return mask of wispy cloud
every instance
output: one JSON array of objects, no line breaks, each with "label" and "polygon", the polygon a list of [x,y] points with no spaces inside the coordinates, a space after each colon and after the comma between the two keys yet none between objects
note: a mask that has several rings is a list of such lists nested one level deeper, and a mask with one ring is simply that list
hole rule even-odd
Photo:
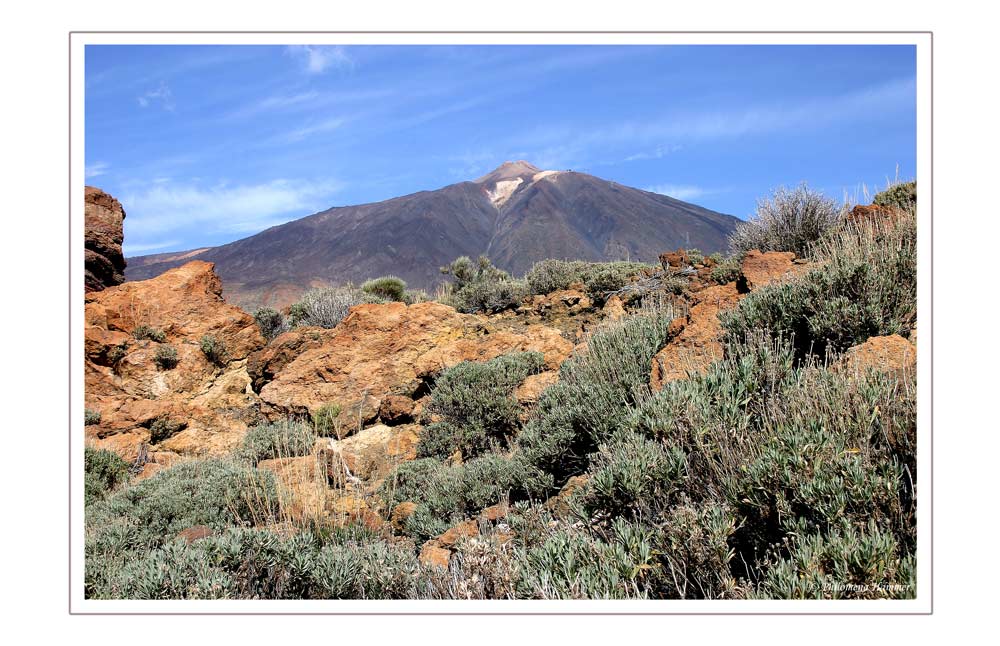
[{"label": "wispy cloud", "polygon": [[289,132],[284,136],[284,140],[288,142],[293,142],[300,141],[308,137],[333,131],[339,129],[347,120],[339,117],[334,117],[322,121],[311,123],[295,129]]},{"label": "wispy cloud", "polygon": [[161,82],[157,88],[146,92],[137,98],[138,103],[143,109],[155,104],[160,105],[164,110],[173,111],[176,107],[174,102],[172,93],[169,87],[165,82]]},{"label": "wispy cloud", "polygon": [[623,160],[626,162],[653,159],[661,159],[667,155],[681,150],[683,147],[677,144],[664,145],[658,146],[652,150],[636,153],[628,156]]},{"label": "wispy cloud", "polygon": [[96,162],[92,164],[85,166],[85,178],[91,178],[100,176],[105,174],[110,166],[110,164],[103,162]]},{"label": "wispy cloud", "polygon": [[323,209],[330,205],[330,197],[342,187],[341,183],[331,180],[315,182],[278,179],[266,183],[239,185],[221,183],[211,187],[201,187],[197,183],[181,184],[170,182],[154,183],[142,190],[122,195],[121,200],[128,213],[126,239],[130,251],[171,246],[164,239],[184,238],[186,234],[197,228],[199,238],[255,232]]},{"label": "wispy cloud", "polygon": [[342,46],[328,46],[296,45],[287,47],[285,51],[291,56],[301,61],[307,73],[312,74],[321,74],[331,67],[338,68],[349,68],[354,66],[354,62]]},{"label": "wispy cloud", "polygon": [[702,197],[715,192],[698,186],[686,185],[661,184],[645,188],[646,191],[657,193],[685,201]]}]

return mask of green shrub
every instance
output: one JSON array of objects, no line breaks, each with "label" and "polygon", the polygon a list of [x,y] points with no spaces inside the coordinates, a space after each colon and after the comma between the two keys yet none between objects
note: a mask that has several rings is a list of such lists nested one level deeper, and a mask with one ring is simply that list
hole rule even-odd
[{"label": "green shrub", "polygon": [[165,599],[265,598],[270,599],[384,599],[413,598],[419,596],[418,577],[421,569],[413,552],[389,543],[372,533],[357,529],[323,538],[307,532],[285,537],[260,529],[229,529],[223,533],[189,544],[180,540],[147,552],[141,559],[118,570],[98,596],[104,598]]},{"label": "green shrub", "polygon": [[754,218],[739,224],[728,239],[731,253],[741,256],[752,249],[758,249],[763,252],[772,251],[791,251],[800,256],[806,256],[811,244],[818,240],[840,221],[842,209],[838,208],[834,201],[817,192],[811,190],[803,184],[795,189],[790,190],[783,187],[776,189],[770,199],[759,200]]},{"label": "green shrub", "polygon": [[342,411],[342,407],[338,404],[334,403],[330,403],[322,406],[315,410],[311,415],[311,417],[316,434],[321,437],[340,437],[340,428],[339,417]]},{"label": "green shrub", "polygon": [[897,183],[893,184],[883,191],[875,195],[873,199],[873,204],[878,206],[887,207],[893,206],[911,212],[915,211],[917,198],[916,182]]},{"label": "green shrub", "polygon": [[575,282],[582,282],[585,270],[592,264],[582,261],[567,261],[552,259],[547,259],[534,264],[525,277],[531,294],[546,294],[556,291],[568,289],[569,285]]},{"label": "green shrub", "polygon": [[406,289],[406,282],[399,278],[394,276],[386,276],[369,280],[362,284],[360,290],[375,297],[387,301],[397,301],[401,302],[405,301]]},{"label": "green shrub", "polygon": [[308,425],[290,419],[277,422],[260,424],[251,428],[244,437],[242,446],[236,453],[237,457],[254,464],[266,459],[297,457],[310,454],[315,444],[316,432]]},{"label": "green shrub", "polygon": [[93,410],[85,407],[84,421],[85,425],[95,425],[100,423],[102,417],[100,411]]},{"label": "green shrub", "polygon": [[175,421],[165,416],[159,416],[151,421],[149,426],[150,434],[150,443],[155,444],[159,443],[171,437],[185,428],[188,423],[181,421]]},{"label": "green shrub", "polygon": [[88,446],[85,450],[85,504],[89,506],[93,502],[103,499],[111,491],[128,480],[130,465],[115,452],[104,449],[95,449]]},{"label": "green shrub", "polygon": [[705,257],[702,251],[696,248],[688,249],[687,248],[686,253],[689,259],[689,263],[692,265],[703,264]]},{"label": "green shrub", "polygon": [[158,346],[154,356],[154,363],[160,368],[166,370],[174,368],[178,363],[178,354],[176,349],[171,345],[163,344]]},{"label": "green shrub", "polygon": [[512,279],[508,273],[492,265],[488,258],[482,256],[475,262],[464,256],[457,259],[447,266],[441,268],[441,272],[454,278],[445,301],[461,312],[467,313],[480,312],[497,312],[517,305],[528,293],[527,282]]},{"label": "green shrub", "polygon": [[318,288],[306,292],[301,299],[290,307],[289,314],[289,322],[292,327],[301,326],[317,326],[327,328],[334,328],[347,316],[351,307],[362,304],[384,302],[384,300],[355,288],[349,284],[345,286]]},{"label": "green shrub", "polygon": [[[88,598],[120,598],[143,596],[142,592],[126,585],[122,580],[144,573],[160,581],[172,581],[185,573],[159,559],[148,560],[149,553],[172,542],[180,531],[198,525],[205,525],[217,531],[258,522],[272,522],[277,516],[279,502],[272,473],[258,471],[228,460],[201,460],[181,463],[124,488],[87,507],[85,522],[85,593]],[[177,589],[183,587],[192,593],[189,585],[169,589],[171,595],[184,596]]]},{"label": "green shrub", "polygon": [[907,335],[916,322],[916,231],[913,216],[887,220],[871,220],[847,224],[813,246],[813,253],[820,265],[793,282],[767,286],[743,299],[737,308],[720,315],[727,342],[737,341],[755,330],[766,329],[776,336],[793,337],[800,357],[812,353],[821,356],[828,350],[840,351],[864,341],[869,337],[896,334]]},{"label": "green shrub", "polygon": [[643,312],[606,325],[594,331],[588,341],[587,351],[572,357],[561,365],[559,382],[547,389],[540,398],[537,415],[518,436],[516,444],[523,459],[543,473],[552,475],[558,485],[569,476],[584,471],[590,455],[618,429],[627,422],[632,408],[639,405],[651,396],[649,381],[651,359],[667,342],[669,324],[674,317],[672,308],[666,307]]},{"label": "green shrub", "polygon": [[164,342],[166,337],[164,333],[160,330],[156,329],[144,324],[140,324],[133,329],[133,337],[137,340],[143,340],[148,339],[160,343]]},{"label": "green shrub", "polygon": [[256,310],[253,315],[256,323],[263,337],[269,342],[288,329],[288,325],[283,315],[278,311],[269,307],[265,307]]},{"label": "green shrub", "polygon": [[738,255],[732,255],[724,258],[720,258],[712,268],[711,273],[712,280],[723,285],[738,279],[740,275],[742,266],[742,258]]},{"label": "green shrub", "polygon": [[825,534],[814,534],[798,537],[789,541],[789,556],[770,565],[765,576],[755,594],[757,598],[774,599],[913,599],[916,593],[916,564],[912,554],[899,558],[899,547],[893,535],[872,525],[861,528],[848,527]]},{"label": "green shrub", "polygon": [[528,376],[540,372],[544,365],[544,356],[536,351],[503,355],[486,362],[462,362],[444,371],[433,386],[428,412],[439,415],[444,419],[427,427],[418,446],[418,454],[425,457],[434,456],[445,458],[459,449],[465,459],[481,454],[495,447],[506,447],[519,426],[520,407],[514,395],[515,388]]},{"label": "green shrub", "polygon": [[228,353],[222,341],[211,335],[204,335],[200,341],[200,348],[205,357],[212,363],[218,366],[223,366],[228,360]]}]

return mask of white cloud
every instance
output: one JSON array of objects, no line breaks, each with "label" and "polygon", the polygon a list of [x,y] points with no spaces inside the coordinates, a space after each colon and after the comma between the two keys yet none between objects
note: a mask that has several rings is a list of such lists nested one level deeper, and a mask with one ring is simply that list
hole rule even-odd
[{"label": "white cloud", "polygon": [[85,166],[85,178],[91,178],[100,176],[105,174],[110,166],[110,164],[103,162],[96,162],[92,164]]},{"label": "white cloud", "polygon": [[123,194],[121,200],[128,214],[125,238],[131,251],[160,248],[171,245],[162,240],[183,239],[196,232],[199,240],[228,234],[254,232],[330,207],[330,197],[342,186],[335,181],[313,182],[278,179],[267,183],[240,185],[218,184],[212,187],[168,182],[153,183],[140,190]]},{"label": "white cloud", "polygon": [[690,185],[682,185],[663,184],[652,186],[645,189],[647,191],[665,195],[679,200],[686,201],[704,196],[712,192],[701,187]]},{"label": "white cloud", "polygon": [[334,117],[323,121],[314,123],[300,127],[287,133],[285,140],[291,142],[299,141],[309,136],[326,133],[338,129],[344,124],[346,120],[338,117]]},{"label": "white cloud", "polygon": [[332,67],[339,68],[353,67],[354,62],[341,46],[324,46],[296,45],[286,47],[286,52],[293,57],[300,60],[304,63],[306,71],[310,74],[320,74]]},{"label": "white cloud", "polygon": [[138,97],[137,100],[140,107],[145,108],[157,103],[165,110],[172,111],[176,108],[172,93],[169,87],[166,83],[161,81],[160,85],[156,89],[148,91]]},{"label": "white cloud", "polygon": [[677,144],[673,144],[671,145],[661,145],[650,151],[641,152],[628,156],[623,160],[627,162],[632,161],[652,159],[660,159],[667,155],[679,151],[683,147]]}]

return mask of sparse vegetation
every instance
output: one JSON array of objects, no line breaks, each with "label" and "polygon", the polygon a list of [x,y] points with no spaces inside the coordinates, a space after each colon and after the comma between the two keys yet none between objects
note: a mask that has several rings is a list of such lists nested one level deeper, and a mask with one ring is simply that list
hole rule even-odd
[{"label": "sparse vegetation", "polygon": [[181,421],[173,420],[165,416],[160,416],[151,421],[149,426],[150,434],[150,444],[157,444],[171,437],[187,427],[187,422]]},{"label": "sparse vegetation", "polygon": [[873,204],[877,206],[888,207],[895,207],[907,211],[916,211],[917,191],[916,182],[898,182],[891,185],[883,191],[875,195],[873,199]]},{"label": "sparse vegetation", "polygon": [[312,451],[317,436],[315,431],[307,424],[291,420],[259,424],[248,431],[244,438],[242,446],[236,453],[237,457],[255,465],[265,459],[305,456]]},{"label": "sparse vegetation", "polygon": [[140,324],[135,327],[133,331],[133,337],[137,340],[150,340],[159,343],[163,343],[166,338],[165,332],[149,326],[145,324]]},{"label": "sparse vegetation", "polygon": [[339,418],[342,411],[342,407],[335,403],[329,403],[320,407],[313,412],[311,416],[314,428],[317,435],[321,437],[339,437],[341,433]]},{"label": "sparse vegetation", "polygon": [[382,298],[374,296],[350,285],[339,287],[329,287],[313,289],[305,293],[301,299],[290,307],[289,322],[291,327],[302,326],[315,326],[327,328],[335,328],[347,315],[351,307],[366,303],[385,302]]},{"label": "sparse vegetation", "polygon": [[399,278],[394,276],[385,276],[367,281],[361,285],[360,290],[376,298],[386,301],[394,301],[405,302],[407,289],[406,282]]},{"label": "sparse vegetation", "polygon": [[269,307],[264,307],[256,310],[253,315],[256,323],[263,337],[269,342],[288,329],[288,324],[281,312]]},{"label": "sparse vegetation", "polygon": [[711,279],[720,284],[726,284],[735,280],[739,277],[741,270],[741,256],[735,255],[724,257],[719,256],[712,268],[711,275]]},{"label": "sparse vegetation", "polygon": [[656,267],[643,263],[620,261],[595,263],[578,261],[545,260],[536,263],[526,275],[526,281],[532,294],[545,294],[553,291],[568,289],[572,283],[581,283],[589,297],[599,304],[604,302],[608,294],[620,290],[645,270],[652,271]]},{"label": "sparse vegetation", "polygon": [[506,272],[494,266],[484,255],[475,262],[464,256],[452,262],[449,266],[440,268],[443,274],[451,275],[454,279],[445,301],[461,312],[498,312],[517,305],[529,293],[526,281],[515,280]]},{"label": "sparse vegetation", "polygon": [[167,370],[172,369],[177,366],[179,360],[176,348],[171,345],[163,344],[158,346],[154,356],[154,362],[160,369]]},{"label": "sparse vegetation", "polygon": [[100,424],[102,417],[100,411],[93,410],[88,408],[86,408],[84,412],[84,421],[85,425],[95,425]]},{"label": "sparse vegetation", "polygon": [[810,246],[836,225],[841,219],[842,211],[831,198],[802,185],[794,189],[779,188],[767,199],[759,200],[754,217],[738,225],[729,240],[732,254],[742,255],[754,248],[763,252],[772,251],[790,251],[804,257],[810,251]]},{"label": "sparse vegetation", "polygon": [[126,482],[129,476],[129,464],[117,453],[104,449],[98,449],[87,446],[85,450],[84,470],[85,476],[85,506],[105,498],[107,494]]},{"label": "sparse vegetation", "polygon": [[211,335],[204,335],[200,341],[200,348],[207,360],[218,366],[224,366],[228,361],[228,353],[222,341]]},{"label": "sparse vegetation", "polygon": [[107,353],[107,359],[112,366],[117,366],[127,355],[130,346],[127,341],[122,341],[121,343],[111,346]]}]

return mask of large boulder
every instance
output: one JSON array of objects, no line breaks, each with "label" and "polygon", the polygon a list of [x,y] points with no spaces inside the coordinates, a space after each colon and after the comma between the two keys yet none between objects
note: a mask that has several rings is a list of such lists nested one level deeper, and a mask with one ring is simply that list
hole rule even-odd
[{"label": "large boulder", "polygon": [[123,221],[126,216],[123,208],[119,201],[99,188],[89,186],[85,188],[85,274],[85,292],[97,291],[123,283],[126,263],[122,250],[123,236]]},{"label": "large boulder", "polygon": [[763,252],[755,249],[746,253],[742,262],[739,284],[741,291],[745,292],[754,291],[771,283],[793,279],[808,270],[808,265],[796,260],[796,255],[792,252],[781,252],[775,251]]},{"label": "large boulder", "polygon": [[[249,425],[258,420],[256,396],[251,389],[245,359],[265,344],[252,317],[221,299],[221,283],[210,263],[195,261],[146,281],[130,282],[87,294],[85,306],[85,407],[102,413],[100,423],[86,427],[87,437],[97,445],[113,447],[127,455],[135,455],[143,443],[155,442],[158,449],[184,454],[224,453],[238,444]],[[210,334],[226,349],[222,361],[210,361],[201,350],[201,339]],[[157,353],[168,345],[176,351],[176,366],[166,367],[156,362]],[[134,337],[141,325],[161,335],[158,340]]]},{"label": "large boulder", "polygon": [[849,348],[833,367],[834,370],[853,372],[863,372],[870,370],[898,375],[911,374],[916,370],[916,349],[915,344],[899,335],[894,334],[886,336],[871,337],[861,344]]},{"label": "large boulder", "polygon": [[259,392],[266,414],[273,417],[311,413],[328,403],[341,406],[340,422],[344,428],[358,429],[375,420],[383,401],[394,395],[417,399],[425,395],[429,385],[441,371],[464,360],[485,361],[510,352],[534,350],[543,353],[547,368],[556,370],[574,347],[554,329],[541,325],[529,325],[520,329],[504,328],[502,322],[475,315],[461,314],[452,308],[435,302],[425,302],[408,306],[402,303],[356,305],[347,317],[315,346],[310,346],[285,365]]}]

